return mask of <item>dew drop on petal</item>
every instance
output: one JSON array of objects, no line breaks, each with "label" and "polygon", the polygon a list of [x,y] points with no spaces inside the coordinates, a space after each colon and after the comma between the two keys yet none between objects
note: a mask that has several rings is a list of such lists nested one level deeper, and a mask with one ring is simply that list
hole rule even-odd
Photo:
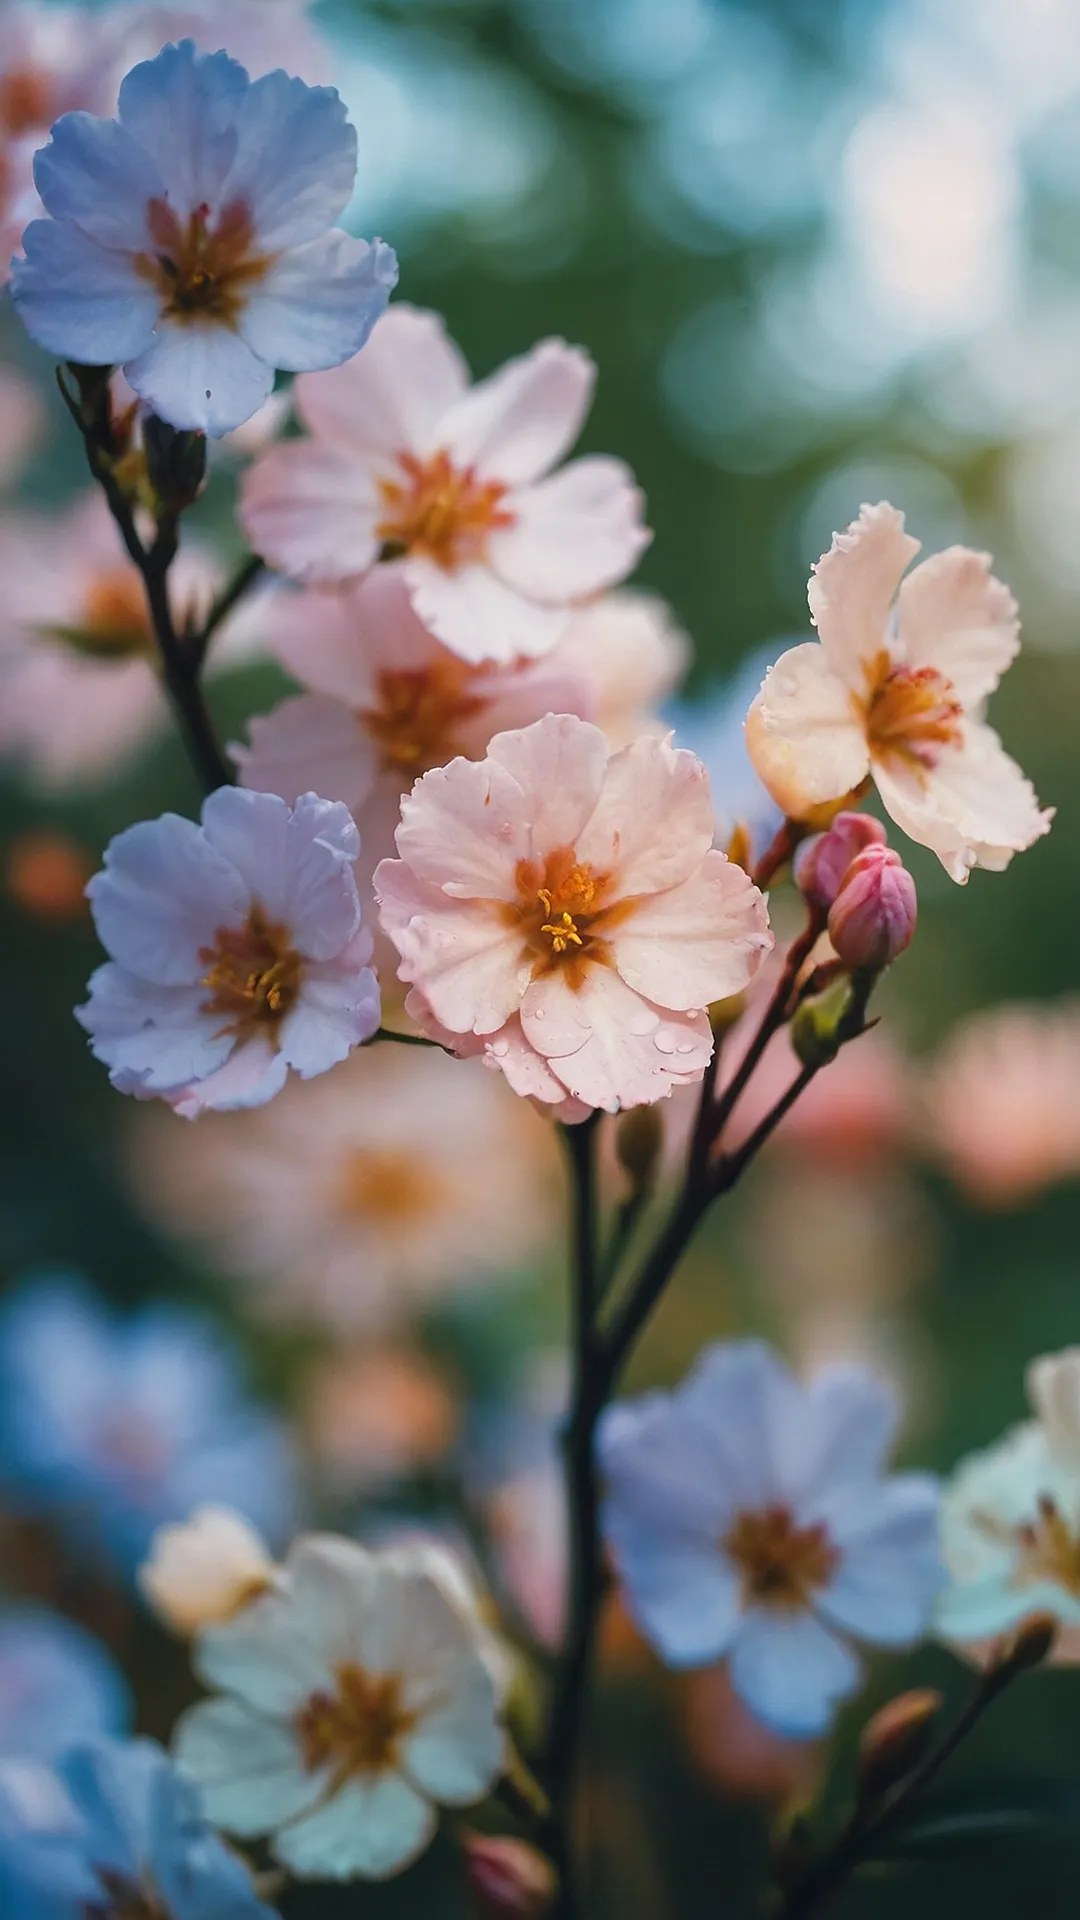
[{"label": "dew drop on petal", "polygon": [[495,1040],[489,1044],[489,1052],[494,1056],[498,1058],[503,1058],[507,1056],[509,1052],[509,1043],[505,1040]]},{"label": "dew drop on petal", "polygon": [[678,1044],[676,1051],[681,1055],[692,1054],[695,1050],[695,1043],[688,1041],[683,1041]]},{"label": "dew drop on petal", "polygon": [[670,1035],[662,1030],[655,1035],[654,1044],[657,1050],[667,1055],[673,1054],[676,1050],[676,1044]]}]

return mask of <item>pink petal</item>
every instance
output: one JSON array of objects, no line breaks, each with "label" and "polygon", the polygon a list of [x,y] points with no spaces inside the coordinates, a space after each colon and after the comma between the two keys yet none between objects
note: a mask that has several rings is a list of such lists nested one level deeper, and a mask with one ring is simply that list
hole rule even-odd
[{"label": "pink petal", "polygon": [[398,976],[419,989],[435,1021],[454,1034],[491,1034],[501,1028],[518,1006],[531,973],[532,957],[524,950],[520,937],[488,903],[451,900],[436,887],[418,880],[405,861],[384,860],[376,870],[374,880],[382,927],[402,956]]},{"label": "pink petal", "polygon": [[612,877],[610,893],[619,896],[655,892],[675,885],[693,874],[712,844],[715,826],[707,773],[694,753],[673,747],[668,740],[644,735],[609,759],[596,807],[575,841],[580,862]]},{"label": "pink petal", "polygon": [[617,971],[628,985],[658,1005],[683,1010],[702,1008],[745,989],[773,944],[765,901],[743,870],[716,851],[709,851],[696,874],[665,892],[652,894],[637,903],[631,916],[613,935],[609,944]]},{"label": "pink petal", "polygon": [[830,550],[815,564],[807,587],[811,614],[833,671],[852,688],[863,690],[863,664],[887,644],[890,613],[900,580],[921,544],[904,532],[904,516],[885,502],[874,506],[864,505],[857,520],[843,533],[835,534]]},{"label": "pink petal", "polygon": [[377,322],[363,351],[339,368],[298,378],[293,389],[298,416],[311,432],[329,443],[349,449],[367,465],[383,465],[404,451],[425,454],[445,445],[441,424],[446,414],[467,391],[470,374],[462,354],[450,339],[440,316],[398,302]]},{"label": "pink petal", "polygon": [[1009,589],[990,573],[991,556],[957,546],[930,557],[905,578],[899,593],[899,636],[905,659],[912,667],[931,666],[951,680],[964,707],[970,709],[989,696],[1019,650],[1018,607]]},{"label": "pink petal", "polygon": [[475,564],[450,572],[425,559],[409,558],[403,564],[415,614],[452,652],[473,665],[488,661],[507,665],[522,657],[532,658],[547,653],[561,638],[569,617],[569,609],[543,607],[510,588],[485,565]]},{"label": "pink petal", "polygon": [[557,338],[539,342],[524,356],[511,360],[461,398],[442,422],[442,442],[457,464],[476,467],[482,475],[510,485],[528,484],[550,470],[576,440],[592,399],[596,368],[589,355]]},{"label": "pink petal", "polygon": [[321,695],[305,695],[282,702],[270,715],[254,717],[249,724],[250,746],[236,745],[229,748],[245,788],[279,795],[293,805],[302,794],[317,790],[325,799],[343,802],[354,815],[372,794],[377,771],[372,747],[349,707]]},{"label": "pink petal", "polygon": [[761,690],[747,715],[746,744],[756,772],[778,805],[791,817],[802,818],[817,806],[838,799],[859,786],[869,770],[870,761],[865,729],[854,707],[850,687],[833,671],[824,647],[809,641],[788,651],[769,670]]},{"label": "pink petal", "polygon": [[489,744],[488,760],[511,777],[519,789],[518,812],[529,833],[529,853],[541,859],[554,850],[574,846],[602,796],[608,752],[606,739],[599,729],[571,714],[549,714],[526,729],[496,735]]},{"label": "pink petal", "polygon": [[376,562],[380,546],[375,530],[381,510],[371,473],[344,449],[315,442],[291,441],[273,447],[251,466],[242,482],[239,519],[253,547],[268,562],[293,580],[310,585],[358,578]]},{"label": "pink petal", "polygon": [[[359,639],[355,609],[357,589],[352,592],[328,589],[299,591],[283,588],[274,593],[268,610],[267,639],[271,653],[304,688],[357,708],[369,705],[374,694],[371,664]],[[377,578],[382,569],[374,569],[360,585]]]},{"label": "pink petal", "polygon": [[967,721],[961,746],[945,750],[933,771],[892,766],[875,768],[875,778],[885,809],[907,835],[936,853],[952,879],[964,884],[973,866],[1001,872],[1017,851],[1025,850],[1049,830],[1054,810],[1041,810],[1032,786],[1016,763],[1006,754],[995,731],[980,722]]},{"label": "pink petal", "polygon": [[521,785],[495,759],[478,763],[459,759],[425,774],[402,800],[402,818],[396,837],[398,852],[420,878],[451,896],[513,903],[517,898],[516,867],[532,850]]},{"label": "pink petal", "polygon": [[491,566],[507,584],[539,603],[556,606],[592,595],[619,582],[631,572],[652,536],[642,524],[644,498],[625,463],[608,457],[592,456],[575,461],[538,485],[512,495],[513,524],[492,534],[490,545]]},{"label": "pink petal", "polygon": [[624,1106],[652,1103],[668,1094],[673,1086],[700,1078],[712,1053],[713,1039],[706,1014],[665,1013],[634,992],[613,970],[602,966],[590,966],[579,989],[573,990],[560,970],[532,983],[521,1006],[521,1025],[526,1038],[545,1058],[575,1100],[611,1111]]}]

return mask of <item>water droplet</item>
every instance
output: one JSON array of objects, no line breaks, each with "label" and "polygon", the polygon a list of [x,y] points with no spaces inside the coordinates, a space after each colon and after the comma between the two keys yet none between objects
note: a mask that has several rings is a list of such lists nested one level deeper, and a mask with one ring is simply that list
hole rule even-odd
[{"label": "water droplet", "polygon": [[541,1007],[540,1009],[536,1009],[532,1016],[535,1021],[539,1022],[545,1019],[545,1011]]},{"label": "water droplet", "polygon": [[505,822],[500,826],[499,833],[500,839],[508,842],[513,840],[514,836],[514,828],[512,822]]},{"label": "water droplet", "polygon": [[509,1053],[509,1043],[504,1038],[490,1043],[489,1050],[492,1055],[497,1058],[505,1058]]},{"label": "water droplet", "polygon": [[681,1055],[687,1055],[696,1051],[695,1043],[690,1041],[684,1041],[679,1043],[676,1049],[677,1053]]},{"label": "water droplet", "polygon": [[676,1044],[670,1035],[662,1030],[654,1037],[654,1044],[657,1050],[666,1055],[672,1055],[676,1050]]}]

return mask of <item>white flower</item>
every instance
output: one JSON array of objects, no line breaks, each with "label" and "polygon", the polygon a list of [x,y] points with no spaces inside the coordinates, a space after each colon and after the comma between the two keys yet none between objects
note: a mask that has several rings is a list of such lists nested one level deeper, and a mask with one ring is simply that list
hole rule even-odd
[{"label": "white flower", "polygon": [[1071,1662],[1080,1659],[1080,1347],[1037,1359],[1027,1371],[1027,1392],[1036,1417],[1012,1429],[998,1443],[961,1461],[943,1494],[941,1519],[943,1552],[952,1583],[939,1601],[935,1623],[942,1636],[978,1656],[989,1642],[1035,1612],[1050,1612],[1062,1624],[1054,1656]]},{"label": "white flower", "polygon": [[252,82],[245,69],[222,52],[201,56],[187,39],[133,68],[122,83],[116,121],[75,112],[61,116],[35,163],[35,182],[50,219],[31,222],[23,237],[26,259],[13,262],[13,296],[26,328],[38,343],[61,358],[93,364],[119,364],[143,401],[173,426],[219,436],[253,416],[271,392],[276,367],[299,372],[334,366],[359,351],[397,281],[393,250],[352,238],[332,225],[353,193],[357,138],[335,90],[310,87],[278,70]]},{"label": "white flower", "polygon": [[186,1522],[159,1526],[153,1538],[148,1559],[137,1571],[140,1588],[161,1619],[176,1633],[187,1638],[204,1626],[225,1622],[266,1591],[274,1576],[274,1563],[259,1532],[235,1510],[214,1504],[199,1507]]},{"label": "white flower", "polygon": [[404,557],[404,576],[416,615],[443,644],[472,664],[545,654],[564,634],[574,604],[627,577],[650,537],[641,524],[642,501],[623,462],[593,455],[551,472],[577,437],[591,396],[596,368],[584,352],[552,338],[469,389],[468,369],[437,315],[398,305],[379,322],[366,353],[331,373],[302,377],[294,389],[297,412],[311,438],[274,447],[248,471],[241,514],[252,545],[277,569],[306,584],[337,583],[362,577],[384,554]]},{"label": "white flower", "polygon": [[286,1563],[284,1588],[257,1601],[229,1625],[207,1629],[199,1638],[196,1662],[202,1680],[225,1693],[188,1711],[177,1727],[177,1762],[199,1785],[206,1814],[213,1823],[241,1837],[271,1835],[275,1856],[301,1878],[382,1878],[401,1870],[429,1844],[437,1824],[437,1805],[469,1805],[488,1794],[504,1766],[504,1737],[498,1720],[496,1683],[486,1657],[484,1631],[432,1573],[402,1551],[371,1552],[345,1539],[311,1535],[297,1542]]},{"label": "white flower", "polygon": [[807,593],[820,640],[787,651],[769,672],[747,718],[747,745],[758,774],[787,815],[803,820],[854,791],[872,774],[887,812],[912,839],[933,849],[952,878],[963,883],[974,865],[998,872],[1049,829],[1053,811],[1041,811],[1031,786],[982,716],[984,705],[1019,648],[1017,606],[1007,588],[989,573],[990,556],[956,546],[932,557],[901,580],[920,544],[904,532],[903,514],[883,503],[868,506],[813,569]]},{"label": "white flower", "polygon": [[119,1090],[163,1098],[187,1118],[207,1108],[257,1107],[280,1091],[291,1068],[305,1079],[325,1071],[374,1034],[379,1020],[379,995],[352,870],[360,839],[347,809],[308,793],[292,809],[276,796],[220,788],[204,803],[201,827],[172,813],[130,828],[111,841],[102,870],[87,887],[99,936],[113,958],[91,978],[89,1002],[76,1013]]},{"label": "white flower", "polygon": [[883,1468],[898,1418],[892,1394],[869,1371],[857,1365],[828,1365],[802,1383],[762,1344],[747,1340],[706,1351],[680,1388],[609,1409],[599,1432],[600,1459],[608,1482],[605,1522],[633,1616],[665,1660],[674,1667],[702,1666],[726,1655],[734,1688],[759,1719],[793,1738],[823,1733],[838,1702],[856,1689],[861,1671],[851,1640],[886,1646],[908,1646],[921,1637],[942,1579],[936,1541],[937,1487],[931,1476],[910,1473],[885,1477]]}]

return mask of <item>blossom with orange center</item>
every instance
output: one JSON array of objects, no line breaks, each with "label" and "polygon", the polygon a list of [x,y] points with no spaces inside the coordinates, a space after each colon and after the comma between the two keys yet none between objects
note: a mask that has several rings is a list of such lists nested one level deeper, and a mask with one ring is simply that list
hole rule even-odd
[{"label": "blossom with orange center", "polygon": [[839,1567],[840,1555],[823,1522],[800,1526],[788,1506],[776,1503],[759,1510],[740,1511],[724,1538],[723,1548],[740,1572],[744,1605],[756,1603],[771,1607],[798,1609],[809,1605],[817,1591],[827,1586]]},{"label": "blossom with orange center", "polygon": [[404,450],[396,456],[403,478],[381,477],[377,483],[385,514],[376,527],[377,536],[394,552],[427,558],[448,572],[487,558],[490,535],[495,529],[514,525],[514,514],[500,504],[508,490],[504,483],[479,478],[473,466],[457,467],[444,448],[424,460]]},{"label": "blossom with orange center", "polygon": [[398,1675],[372,1675],[353,1661],[344,1661],[334,1669],[334,1690],[310,1695],[297,1711],[294,1722],[304,1768],[311,1773],[331,1769],[330,1791],[337,1791],[351,1776],[378,1773],[398,1765],[400,1744],[416,1723],[417,1715],[402,1705],[402,1681]]},{"label": "blossom with orange center", "polygon": [[982,717],[984,704],[1019,648],[1017,608],[1010,592],[989,573],[990,557],[958,546],[936,555],[902,578],[919,544],[904,532],[903,516],[884,503],[867,507],[814,568],[807,591],[819,639],[788,650],[771,668],[746,720],[746,742],[758,775],[786,815],[800,821],[858,791],[872,775],[887,812],[910,837],[934,850],[953,879],[963,882],[974,865],[997,871],[1048,830],[1053,812],[1040,809],[1032,788]]},{"label": "blossom with orange center", "polygon": [[971,1014],[951,1031],[925,1075],[923,1089],[924,1140],[961,1189],[976,1205],[997,1211],[1025,1205],[1056,1183],[1080,1178],[1080,1001],[1070,998],[1055,1002],[1003,1003]]},{"label": "blossom with orange center", "polygon": [[374,674],[373,703],[356,711],[359,724],[379,750],[384,770],[400,774],[407,782],[434,764],[443,764],[460,750],[458,742],[468,737],[468,723],[477,719],[486,709],[486,675],[443,652],[433,652],[433,658],[424,667],[404,668],[383,667]]},{"label": "blossom with orange center", "polygon": [[139,259],[138,270],[157,288],[163,299],[162,318],[185,325],[213,320],[235,329],[252,289],[265,278],[275,264],[275,255],[257,251],[252,211],[241,198],[230,202],[214,217],[210,204],[202,201],[183,222],[168,201],[154,197],[147,206],[147,227],[156,251]]},{"label": "blossom with orange center", "polygon": [[203,1009],[224,1021],[223,1031],[242,1041],[266,1030],[275,1031],[294,1007],[303,978],[303,960],[292,943],[291,929],[282,923],[268,923],[261,908],[256,904],[240,928],[219,928],[213,944],[199,949],[199,959],[207,968],[201,983],[209,990]]}]

